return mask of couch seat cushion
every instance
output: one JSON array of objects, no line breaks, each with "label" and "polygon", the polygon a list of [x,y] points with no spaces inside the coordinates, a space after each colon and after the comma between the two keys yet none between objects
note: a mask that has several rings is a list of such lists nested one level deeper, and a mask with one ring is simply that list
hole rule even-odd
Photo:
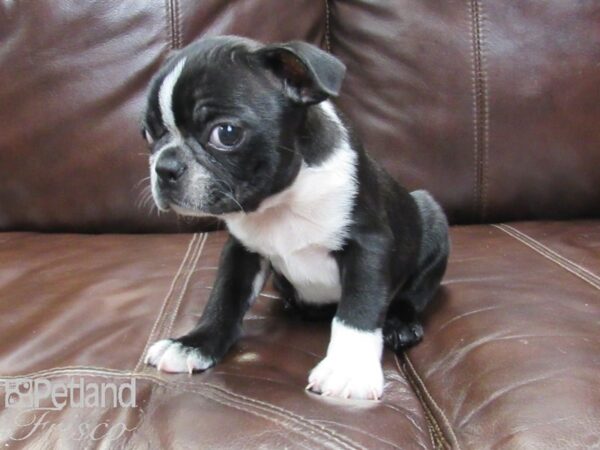
[{"label": "couch seat cushion", "polygon": [[[13,233],[0,234],[0,309],[4,325],[0,330],[0,422],[0,441],[10,447],[20,443],[47,448],[86,448],[98,445],[149,448],[333,448],[356,449],[432,448],[429,428],[419,400],[400,371],[397,358],[390,354],[385,355],[385,369],[388,386],[384,402],[345,402],[321,398],[304,390],[309,370],[325,355],[329,327],[323,323],[306,323],[285,314],[273,292],[265,292],[246,317],[244,338],[217,367],[194,376],[161,374],[141,362],[148,345],[158,339],[184,333],[192,326],[207,300],[216,271],[220,250],[227,236],[225,232],[192,235],[73,235]],[[50,411],[5,407],[7,389],[22,381],[49,380],[53,385],[83,379],[91,384],[112,383],[122,386],[135,378],[136,408],[82,408],[78,405]],[[52,406],[47,400],[41,407]]]},{"label": "couch seat cushion", "polygon": [[[328,336],[328,324],[304,322],[285,313],[275,292],[267,288],[245,319],[243,338],[217,367],[193,376],[163,374],[142,364],[142,357],[150,342],[186,332],[200,315],[211,289],[226,232],[189,235],[74,235],[10,233],[0,234],[0,308],[4,325],[0,331],[0,421],[0,442],[66,448],[126,445],[153,448],[360,448],[534,448],[589,447],[600,443],[600,256],[600,222],[544,223],[457,227],[452,230],[453,251],[447,275],[437,302],[427,313],[425,341],[401,356],[384,353],[386,389],[382,402],[347,402],[321,398],[304,391],[308,372],[325,354]],[[6,390],[31,379],[66,383],[71,379],[122,386],[135,380],[136,408],[82,408],[72,404],[52,411],[4,406]]]},{"label": "couch seat cushion", "polygon": [[420,390],[429,414],[439,424],[444,438],[456,447],[477,449],[492,448],[518,449],[591,448],[600,444],[600,222],[573,222],[518,223],[514,224],[454,228],[452,259],[437,306],[428,316],[424,341],[405,355],[404,367]]}]

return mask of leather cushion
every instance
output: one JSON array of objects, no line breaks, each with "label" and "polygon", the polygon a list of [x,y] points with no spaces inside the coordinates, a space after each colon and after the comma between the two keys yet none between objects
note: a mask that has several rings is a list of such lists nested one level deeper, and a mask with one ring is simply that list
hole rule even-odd
[{"label": "leather cushion", "polygon": [[384,2],[360,1],[331,1],[331,51],[348,65],[348,78],[343,87],[340,104],[356,125],[367,149],[398,179],[411,189],[427,188],[440,200],[453,223],[580,217],[600,217],[600,126],[600,65],[599,2],[529,1],[438,1],[405,0]]},{"label": "leather cushion", "polygon": [[[324,354],[328,339],[328,324],[302,321],[285,313],[273,290],[266,290],[245,318],[243,337],[219,366],[195,376],[161,374],[140,362],[147,345],[154,340],[187,332],[201,312],[209,294],[226,232],[193,235],[133,236],[44,235],[29,233],[0,234],[0,306],[4,325],[0,333],[0,372],[3,382],[23,375],[65,380],[71,377],[124,382],[135,376],[140,409],[66,409],[50,413],[49,419],[73,425],[85,418],[89,423],[124,423],[137,430],[122,437],[132,444],[168,447],[205,443],[209,446],[278,446],[322,448],[424,448],[451,446],[458,448],[590,447],[600,436],[599,364],[600,270],[596,252],[600,222],[551,223],[456,227],[452,229],[453,250],[443,289],[435,305],[428,312],[424,342],[398,358],[385,351],[384,368],[387,384],[383,401],[375,404],[322,399],[304,391],[308,372]],[[10,435],[24,430],[15,426],[18,410],[2,408],[0,437],[7,443]],[[72,445],[67,437],[40,431],[27,438],[30,445],[50,442],[57,446]]]},{"label": "leather cushion", "polygon": [[[386,354],[384,366],[388,385],[384,403],[345,402],[321,398],[304,390],[309,372],[324,355],[328,341],[328,324],[306,323],[283,314],[281,302],[267,291],[246,316],[244,337],[219,366],[195,376],[162,374],[141,362],[149,343],[188,331],[202,310],[210,292],[220,251],[227,234],[223,232],[193,235],[99,236],[10,233],[0,234],[0,310],[4,325],[0,331],[0,385],[21,378],[42,378],[56,382],[84,378],[91,383],[105,381],[122,384],[135,377],[137,408],[68,408],[46,412],[42,419],[70,429],[63,434],[22,425],[37,421],[44,412],[0,407],[0,442],[15,444],[11,438],[21,438],[30,446],[69,448],[75,445],[124,445],[157,448],[217,447],[364,448],[375,444],[380,448],[431,448],[427,423],[416,395],[412,392],[393,355]],[[72,435],[82,423],[98,429],[97,440],[87,434],[78,442]],[[131,429],[117,440],[104,436],[106,427],[118,429],[124,425]]]},{"label": "leather cushion", "polygon": [[446,438],[464,448],[590,448],[597,444],[600,434],[600,392],[598,388],[600,368],[600,268],[597,251],[600,222],[519,223],[510,225],[453,228],[453,253],[438,306],[430,311],[423,343],[406,354],[432,401],[428,403],[432,413],[445,426]]}]

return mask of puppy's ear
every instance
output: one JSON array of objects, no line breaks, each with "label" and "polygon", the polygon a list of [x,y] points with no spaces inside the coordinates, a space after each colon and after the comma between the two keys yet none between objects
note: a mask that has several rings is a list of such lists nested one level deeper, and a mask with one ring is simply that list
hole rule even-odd
[{"label": "puppy's ear", "polygon": [[304,104],[316,104],[331,96],[338,96],[346,69],[345,65],[335,57],[313,45],[300,41],[292,41],[287,43],[268,45],[255,52],[261,63],[282,81],[286,95],[296,102]]}]

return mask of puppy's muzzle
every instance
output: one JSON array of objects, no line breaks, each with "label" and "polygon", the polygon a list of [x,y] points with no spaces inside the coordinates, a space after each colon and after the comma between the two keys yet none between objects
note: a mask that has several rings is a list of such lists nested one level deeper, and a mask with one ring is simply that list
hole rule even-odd
[{"label": "puppy's muzzle", "polygon": [[180,179],[187,169],[187,166],[178,153],[177,148],[171,148],[163,151],[156,162],[155,169],[157,176],[157,180],[160,187],[171,187],[176,184],[179,179]]}]

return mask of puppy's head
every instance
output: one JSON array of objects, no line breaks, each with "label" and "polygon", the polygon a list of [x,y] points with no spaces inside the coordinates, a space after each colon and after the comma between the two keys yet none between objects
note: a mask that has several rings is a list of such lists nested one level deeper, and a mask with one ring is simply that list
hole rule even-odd
[{"label": "puppy's head", "polygon": [[312,45],[300,41],[264,46],[252,40],[235,37],[218,37],[200,40],[185,48],[165,63],[151,82],[143,124],[143,133],[150,146],[150,169],[153,196],[158,208],[188,215],[219,215],[256,209],[262,201],[292,183],[302,164],[302,155],[296,149],[303,125],[308,107],[338,94],[345,71],[344,65],[335,58]]}]

